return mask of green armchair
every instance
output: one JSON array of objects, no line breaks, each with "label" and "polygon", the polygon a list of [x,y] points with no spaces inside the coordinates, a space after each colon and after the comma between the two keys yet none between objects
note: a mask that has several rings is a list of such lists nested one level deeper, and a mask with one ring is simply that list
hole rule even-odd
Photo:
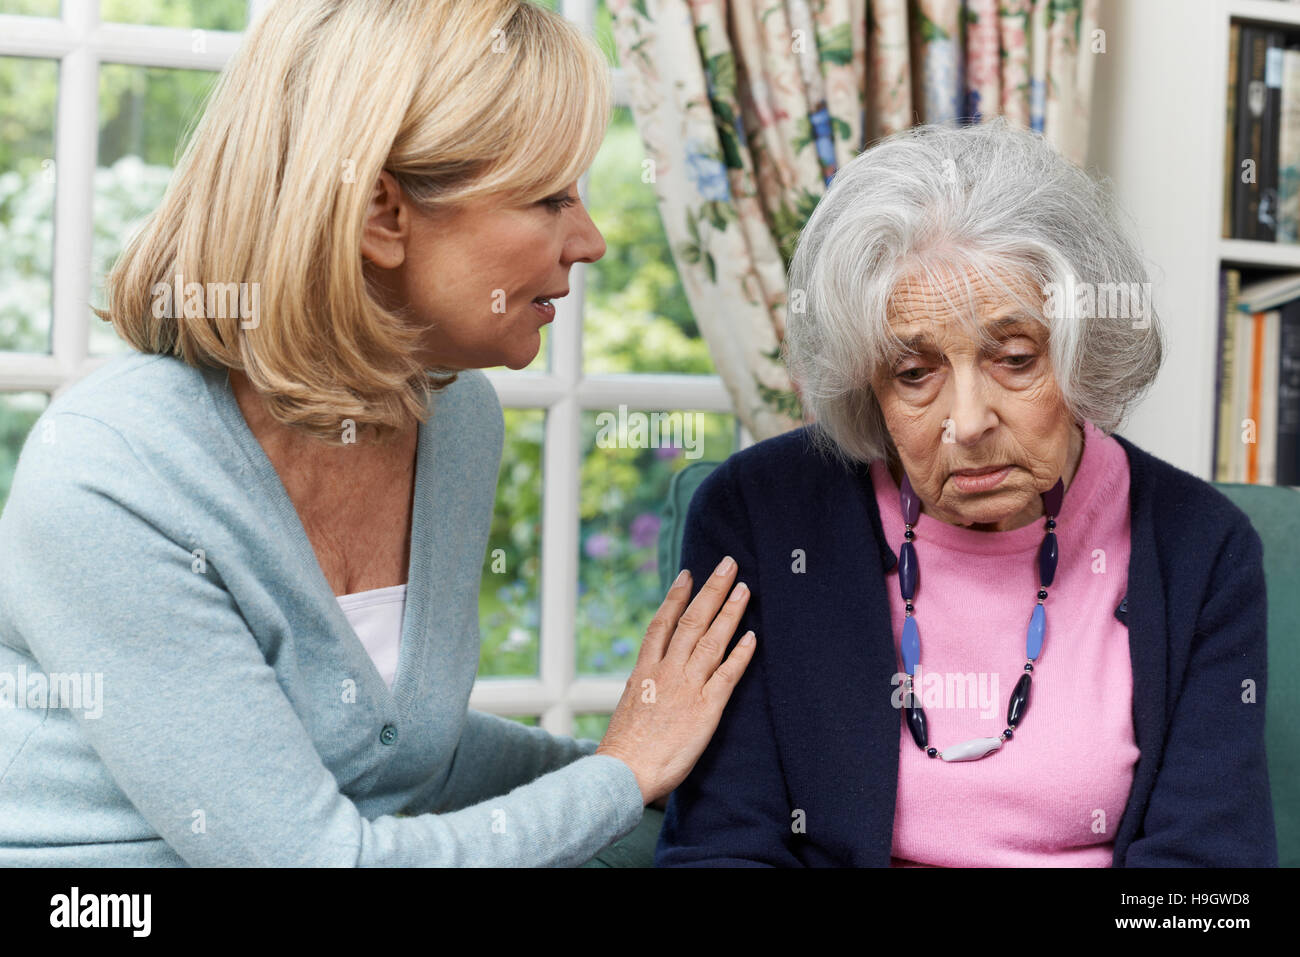
[{"label": "green armchair", "polygon": [[[1268,606],[1268,684],[1266,708],[1266,743],[1279,853],[1280,867],[1300,867],[1300,723],[1296,716],[1300,708],[1300,527],[1300,488],[1226,483],[1212,483],[1249,516],[1263,543]],[[696,488],[719,462],[695,462],[674,475],[670,484],[658,540],[658,567],[662,592],[666,592],[677,572],[687,510]],[[631,834],[602,851],[586,867],[653,867],[653,854],[663,817],[662,813],[648,808],[640,825]]]}]

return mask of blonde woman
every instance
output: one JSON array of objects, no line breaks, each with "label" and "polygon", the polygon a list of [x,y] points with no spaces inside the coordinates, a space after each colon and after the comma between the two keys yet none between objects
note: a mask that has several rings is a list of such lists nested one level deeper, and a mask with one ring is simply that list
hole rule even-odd
[{"label": "blonde woman", "polygon": [[[224,74],[157,210],[108,277],[108,318],[134,350],[81,381],[51,405],[26,442],[0,526],[0,672],[87,696],[0,709],[0,865],[576,865],[628,832],[688,774],[755,648],[751,635],[722,660],[748,597],[733,562],[723,562],[691,601],[690,575],[681,575],[648,628],[635,669],[599,747],[467,709],[478,658],[477,596],[503,439],[502,410],[480,367],[528,365],[554,310],[542,301],[566,294],[572,264],[599,259],[605,244],[577,198],[576,184],[600,145],[611,109],[607,68],[598,48],[561,17],[516,0],[282,0],[256,24]],[[347,611],[355,597],[397,599],[376,619]]]}]

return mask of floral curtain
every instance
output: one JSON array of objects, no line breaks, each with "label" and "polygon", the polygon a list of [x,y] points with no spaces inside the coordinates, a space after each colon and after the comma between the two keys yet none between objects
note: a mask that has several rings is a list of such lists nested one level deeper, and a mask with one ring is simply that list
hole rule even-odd
[{"label": "floral curtain", "polygon": [[1062,153],[1081,165],[1086,155],[1098,0],[609,0],[616,40],[660,213],[688,299],[739,417],[757,440],[800,426],[799,398],[778,356],[785,325],[786,277],[796,238],[839,166],[881,137],[922,122],[973,123],[998,114],[1043,133]]}]

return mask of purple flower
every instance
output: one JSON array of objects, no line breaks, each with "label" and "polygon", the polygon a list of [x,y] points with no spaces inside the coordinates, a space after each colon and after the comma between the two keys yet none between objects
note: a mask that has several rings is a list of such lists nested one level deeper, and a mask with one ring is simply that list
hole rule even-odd
[{"label": "purple flower", "polygon": [[667,460],[676,458],[681,451],[681,447],[674,445],[666,445],[655,448],[655,455],[658,460]]},{"label": "purple flower", "polygon": [[647,547],[655,543],[659,532],[660,524],[660,517],[653,513],[641,513],[634,518],[630,526],[630,538],[634,547],[641,548]]},{"label": "purple flower", "polygon": [[588,537],[584,543],[585,554],[590,558],[606,558],[610,553],[613,542],[609,535],[596,534]]},{"label": "purple flower", "polygon": [[618,639],[612,643],[612,650],[614,654],[620,657],[626,656],[632,650],[630,645],[625,639]]},{"label": "purple flower", "polygon": [[592,666],[596,669],[604,669],[607,663],[607,659],[603,653],[597,653],[592,658]]}]

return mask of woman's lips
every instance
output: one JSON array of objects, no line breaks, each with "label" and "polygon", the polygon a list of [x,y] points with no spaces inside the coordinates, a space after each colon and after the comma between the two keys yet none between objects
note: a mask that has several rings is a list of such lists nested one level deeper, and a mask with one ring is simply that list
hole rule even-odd
[{"label": "woman's lips", "polygon": [[1013,466],[1005,466],[975,471],[956,472],[952,473],[952,480],[962,492],[980,492],[993,489],[1003,481],[1009,474]]}]

